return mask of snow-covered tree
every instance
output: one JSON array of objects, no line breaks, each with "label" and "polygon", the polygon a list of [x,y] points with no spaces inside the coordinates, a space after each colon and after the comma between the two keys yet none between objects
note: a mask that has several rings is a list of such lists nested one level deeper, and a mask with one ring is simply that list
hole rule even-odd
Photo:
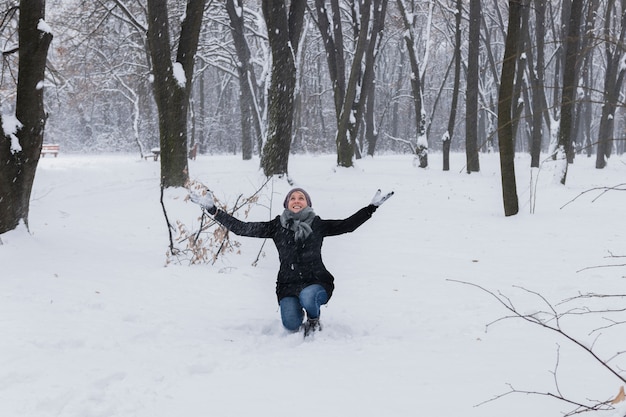
[{"label": "snow-covered tree", "polygon": [[[11,39],[18,47],[4,51],[13,54],[19,54],[19,61],[17,65],[17,82],[15,86],[15,114],[0,115],[0,123],[2,127],[0,138],[0,209],[0,234],[16,228],[22,223],[28,228],[30,201],[32,188],[44,138],[44,129],[46,121],[46,114],[44,110],[44,75],[48,51],[53,38],[51,29],[45,20],[45,0],[21,0],[18,8],[10,10],[7,16],[18,19],[16,36]],[[6,25],[2,30],[10,30],[12,25]]]},{"label": "snow-covered tree", "polygon": [[296,76],[295,55],[297,54],[306,5],[306,1],[293,1],[288,9],[285,0],[265,0],[262,4],[272,56],[271,84],[269,90],[267,139],[263,149],[261,165],[266,176],[288,174],[288,161],[292,136],[292,131],[294,108],[294,97],[296,82]]},{"label": "snow-covered tree", "polygon": [[169,26],[167,2],[159,0],[148,0],[148,43],[154,77],[153,88],[159,114],[159,120],[161,159],[161,178],[163,187],[183,187],[189,179],[187,156],[187,117],[195,57],[198,46],[204,8],[205,0],[188,0],[184,18],[181,23],[178,45],[175,61],[173,61],[170,42],[171,36]]}]

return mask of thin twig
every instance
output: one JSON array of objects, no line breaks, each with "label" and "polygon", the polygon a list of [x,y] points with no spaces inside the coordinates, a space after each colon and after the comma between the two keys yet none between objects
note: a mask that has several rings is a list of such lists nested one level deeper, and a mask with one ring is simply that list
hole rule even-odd
[{"label": "thin twig", "polygon": [[609,191],[626,191],[626,188],[618,188],[621,187],[625,187],[626,183],[622,183],[611,187],[596,187],[582,192],[577,196],[572,199],[559,208],[562,209],[582,196],[590,192],[594,191],[603,190],[600,194],[591,201],[594,202]]}]

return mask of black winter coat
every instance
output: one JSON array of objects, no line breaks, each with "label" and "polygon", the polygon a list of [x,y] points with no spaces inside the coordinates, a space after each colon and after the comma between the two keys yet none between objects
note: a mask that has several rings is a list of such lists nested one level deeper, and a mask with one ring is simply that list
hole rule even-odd
[{"label": "black winter coat", "polygon": [[335,236],[353,231],[370,218],[377,207],[372,204],[361,209],[351,216],[342,220],[323,220],[317,215],[313,220],[311,226],[312,232],[304,241],[295,242],[295,232],[282,226],[279,215],[271,221],[263,222],[243,222],[220,210],[217,211],[214,217],[220,223],[235,234],[242,236],[273,239],[279,254],[280,266],[277,279],[276,292],[279,301],[284,297],[297,296],[304,287],[314,284],[322,285],[330,298],[334,289],[334,278],[322,263],[321,250],[324,237],[329,236]]}]

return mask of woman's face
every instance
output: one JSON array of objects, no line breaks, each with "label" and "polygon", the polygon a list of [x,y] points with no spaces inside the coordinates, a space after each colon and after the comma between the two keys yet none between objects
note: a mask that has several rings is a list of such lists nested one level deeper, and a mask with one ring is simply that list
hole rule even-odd
[{"label": "woman's face", "polygon": [[290,196],[288,202],[288,209],[293,212],[296,213],[300,212],[303,209],[308,206],[306,198],[304,194],[299,191],[294,191]]}]

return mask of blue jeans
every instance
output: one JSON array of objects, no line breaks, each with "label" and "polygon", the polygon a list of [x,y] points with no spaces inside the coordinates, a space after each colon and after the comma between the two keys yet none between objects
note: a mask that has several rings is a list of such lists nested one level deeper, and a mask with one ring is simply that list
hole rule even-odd
[{"label": "blue jeans", "polygon": [[308,318],[318,318],[320,315],[320,307],[328,302],[328,295],[325,289],[320,284],[314,284],[306,287],[301,291],[298,297],[293,296],[284,298],[279,301],[282,323],[286,329],[293,331],[297,331],[303,322],[304,314],[303,308],[306,312]]}]

